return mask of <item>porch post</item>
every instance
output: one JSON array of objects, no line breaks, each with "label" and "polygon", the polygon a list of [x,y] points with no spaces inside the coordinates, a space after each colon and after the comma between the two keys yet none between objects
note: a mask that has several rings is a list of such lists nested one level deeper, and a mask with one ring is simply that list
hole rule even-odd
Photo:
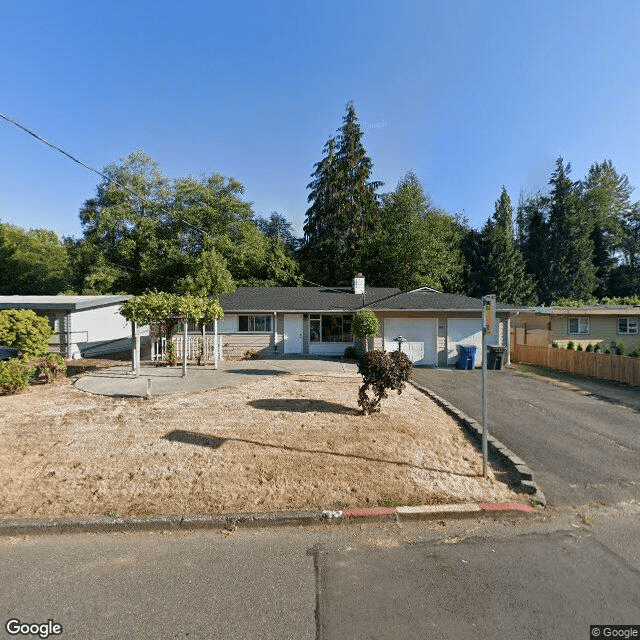
[{"label": "porch post", "polygon": [[139,376],[140,374],[140,335],[139,328],[136,323],[136,327],[135,334],[136,334],[135,341],[135,346],[136,354],[135,352],[136,364],[136,375]]},{"label": "porch post", "polygon": [[136,371],[136,346],[135,342],[136,338],[136,324],[133,320],[131,323],[132,334],[131,343],[131,361],[132,359],[131,367],[131,371],[134,372]]},{"label": "porch post", "polygon": [[274,352],[274,356],[278,356],[277,348],[278,350],[277,341],[277,313],[275,310],[273,313],[273,330]]},{"label": "porch post", "polygon": [[202,330],[203,360],[202,364],[204,365],[206,363],[207,359],[207,354],[206,333],[206,326],[203,320],[202,325]]},{"label": "porch post", "polygon": [[187,350],[188,328],[188,320],[186,317],[183,321],[183,354],[182,373],[182,377],[186,377],[187,361]]},{"label": "porch post", "polygon": [[506,349],[506,360],[505,365],[511,365],[510,356],[510,351],[511,341],[510,337],[511,325],[511,317],[509,314],[506,319],[506,345],[505,343]]},{"label": "porch post", "polygon": [[219,356],[218,349],[218,321],[216,317],[214,320],[214,369],[218,369],[218,360]]}]

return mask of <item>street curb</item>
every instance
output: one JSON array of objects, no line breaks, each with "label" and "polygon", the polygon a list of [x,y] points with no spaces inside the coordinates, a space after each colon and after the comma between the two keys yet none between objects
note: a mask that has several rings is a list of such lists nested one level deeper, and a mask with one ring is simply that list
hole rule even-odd
[{"label": "street curb", "polygon": [[[495,454],[508,466],[518,479],[517,489],[532,496],[533,499],[542,505],[546,505],[546,498],[534,480],[532,472],[525,462],[493,436],[489,434],[487,440],[489,452]],[[475,420],[471,418],[429,389],[413,381],[409,381],[413,386],[433,400],[460,423],[471,436],[476,444],[482,443],[482,425]]]},{"label": "street curb", "polygon": [[519,503],[469,503],[437,505],[386,507],[338,510],[319,510],[307,512],[243,513],[220,515],[178,515],[112,518],[108,517],[21,519],[0,521],[0,538],[31,535],[58,534],[111,533],[210,530],[234,531],[238,529],[264,528],[270,526],[301,526],[348,523],[354,520],[393,522],[414,519],[427,520],[471,517],[522,516],[541,513],[538,509]]}]

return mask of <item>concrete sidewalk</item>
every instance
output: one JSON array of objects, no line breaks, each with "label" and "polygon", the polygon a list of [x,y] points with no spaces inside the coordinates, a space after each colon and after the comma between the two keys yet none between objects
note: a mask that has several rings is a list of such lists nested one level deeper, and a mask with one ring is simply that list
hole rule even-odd
[{"label": "concrete sidewalk", "polygon": [[145,397],[147,393],[147,385],[150,380],[150,396],[168,395],[240,385],[248,382],[256,376],[272,376],[285,375],[289,373],[325,375],[339,377],[348,377],[357,376],[357,366],[353,363],[327,359],[277,358],[279,359],[260,359],[244,361],[221,361],[217,370],[210,366],[188,366],[186,376],[182,378],[182,367],[142,366],[139,376],[128,367],[122,366],[90,372],[81,376],[74,385],[77,389],[94,394],[121,397]]}]

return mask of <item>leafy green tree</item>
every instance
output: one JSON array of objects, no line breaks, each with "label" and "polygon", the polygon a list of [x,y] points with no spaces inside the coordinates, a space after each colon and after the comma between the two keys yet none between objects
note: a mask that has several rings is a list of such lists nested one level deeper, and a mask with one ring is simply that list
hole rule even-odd
[{"label": "leafy green tree", "polygon": [[104,171],[106,178],[98,187],[96,196],[85,203],[80,213],[84,237],[68,246],[74,262],[74,290],[89,293],[106,293],[125,292],[135,294],[154,289],[178,293],[189,291],[209,295],[232,291],[236,281],[241,284],[250,282],[261,285],[292,284],[299,282],[298,265],[281,239],[264,236],[256,225],[250,203],[243,200],[244,188],[239,181],[215,173],[198,179],[190,176],[173,180],[163,177],[158,164],[141,151],[136,151],[117,165],[109,165]]},{"label": "leafy green tree", "polygon": [[16,226],[0,223],[0,295],[56,295],[68,286],[70,276],[69,263],[66,246],[61,242],[55,232],[42,229],[28,231]]},{"label": "leafy green tree", "polygon": [[370,254],[366,272],[371,283],[378,286],[398,287],[404,290],[427,286],[442,290],[457,291],[462,287],[463,263],[460,245],[464,232],[460,222],[445,212],[435,207],[423,188],[415,173],[409,172],[401,179],[393,192],[383,195],[373,250]]},{"label": "leafy green tree", "polygon": [[372,162],[367,155],[362,142],[363,134],[358,122],[353,102],[349,102],[336,139],[330,138],[324,148],[325,156],[315,167],[311,183],[307,186],[310,190],[309,201],[311,205],[306,214],[303,243],[300,252],[305,272],[324,284],[341,285],[348,284],[355,273],[364,270],[375,242],[375,231],[378,212],[378,200],[376,191],[383,183],[371,180]]},{"label": "leafy green tree", "polygon": [[476,245],[473,268],[470,274],[471,293],[479,297],[488,293],[494,293],[501,302],[518,305],[532,304],[535,300],[535,285],[531,277],[527,274],[524,258],[514,242],[513,229],[513,209],[507,190],[503,186],[500,198],[496,201],[494,214],[485,224],[481,234],[474,237]]},{"label": "leafy green tree", "polygon": [[261,217],[256,218],[256,223],[262,234],[272,240],[281,239],[289,249],[294,252],[299,248],[300,240],[293,234],[291,222],[283,215],[277,212],[272,212],[268,219]]},{"label": "leafy green tree", "polygon": [[169,197],[169,181],[161,174],[159,165],[142,151],[136,150],[119,164],[108,165],[102,172],[108,177],[98,185],[96,197],[86,200],[80,212],[80,220],[83,227],[83,241],[75,243],[72,253],[76,254],[86,270],[78,273],[74,287],[79,291],[95,293],[127,292],[136,293],[152,286],[164,287],[165,283],[159,280],[157,265],[162,263],[168,271],[175,265],[166,263],[169,256],[162,245],[163,234],[161,230],[166,220],[165,210]]},{"label": "leafy green tree", "polygon": [[574,183],[569,176],[572,167],[560,157],[556,160],[556,168],[550,179],[549,239],[548,250],[549,293],[552,300],[559,297],[583,299],[591,296],[597,287],[598,282],[595,267],[593,263],[593,242],[590,236],[593,226],[586,212],[579,183]]}]

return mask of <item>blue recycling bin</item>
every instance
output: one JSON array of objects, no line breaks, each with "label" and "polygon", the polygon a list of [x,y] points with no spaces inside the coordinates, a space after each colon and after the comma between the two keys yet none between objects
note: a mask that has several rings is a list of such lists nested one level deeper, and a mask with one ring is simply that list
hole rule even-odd
[{"label": "blue recycling bin", "polygon": [[477,351],[477,346],[471,345],[458,345],[459,352],[458,353],[457,368],[467,370],[473,370],[475,367]]}]

